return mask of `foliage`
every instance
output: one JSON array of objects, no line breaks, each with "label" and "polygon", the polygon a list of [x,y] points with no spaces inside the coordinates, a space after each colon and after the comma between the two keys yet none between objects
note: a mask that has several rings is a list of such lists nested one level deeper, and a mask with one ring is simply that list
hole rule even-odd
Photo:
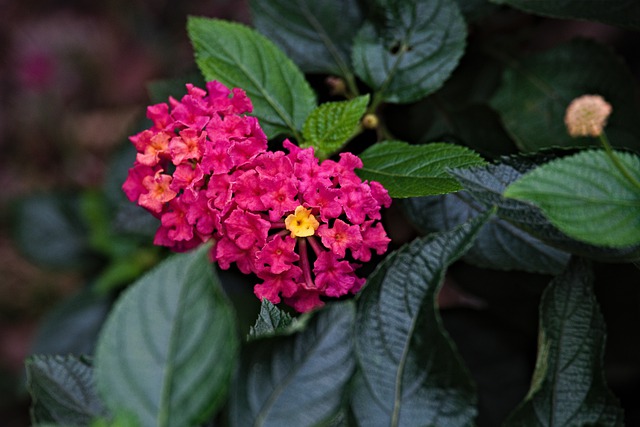
[{"label": "foliage", "polygon": [[[250,294],[257,277],[219,269],[209,258],[210,244],[173,256],[151,246],[158,221],[126,201],[119,188],[135,155],[130,148],[118,153],[104,189],[78,195],[37,195],[15,204],[15,240],[32,260],[55,268],[80,269],[92,286],[57,310],[42,327],[35,354],[27,360],[28,387],[33,399],[32,418],[35,425],[96,426],[315,426],[624,425],[625,409],[607,383],[604,354],[608,329],[598,300],[603,292],[616,290],[615,280],[599,292],[599,271],[626,271],[623,281],[638,283],[640,255],[640,128],[637,79],[614,48],[593,40],[575,40],[523,54],[518,43],[530,36],[532,27],[516,34],[496,35],[493,24],[517,16],[561,25],[559,18],[601,22],[631,31],[640,28],[637,5],[633,1],[581,2],[410,0],[341,1],[335,0],[251,0],[255,27],[202,17],[190,17],[186,26],[202,78],[245,90],[271,147],[283,147],[283,137],[315,150],[317,157],[337,162],[346,150],[360,157],[359,178],[381,184],[395,201],[383,215],[384,228],[416,232],[417,238],[394,237],[388,254],[377,253],[362,269],[369,273],[358,296],[324,301],[324,307],[301,315]],[[474,356],[494,351],[462,334],[448,332],[450,305],[467,311],[470,304],[493,328],[492,340],[507,329],[521,339],[523,359],[537,361],[516,370],[531,383],[519,384],[518,406],[499,409],[487,386],[502,372],[486,371]],[[574,98],[587,93],[602,95],[614,110],[602,136],[573,138],[565,131],[565,109]],[[152,85],[154,102],[164,102],[164,95],[182,96],[184,78]],[[510,299],[491,286],[507,276]],[[539,305],[539,318],[517,305],[526,298],[528,307]],[[65,341],[62,333],[79,337],[77,343]],[[468,332],[478,325],[465,323]]]}]

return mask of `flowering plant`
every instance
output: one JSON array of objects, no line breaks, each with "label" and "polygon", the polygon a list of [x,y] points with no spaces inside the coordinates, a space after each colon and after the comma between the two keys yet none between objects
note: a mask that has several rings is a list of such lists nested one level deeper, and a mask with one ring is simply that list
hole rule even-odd
[{"label": "flowering plant", "polygon": [[[148,107],[148,116],[154,125],[131,138],[138,152],[123,188],[128,197],[160,218],[161,223],[153,242],[182,252],[211,239],[215,241],[210,257],[224,270],[234,262],[243,273],[253,273],[264,282],[255,286],[255,295],[277,305],[281,295],[298,311],[305,312],[323,305],[320,296],[336,297],[358,292],[365,280],[355,275],[356,264],[345,260],[348,248],[352,259],[365,262],[371,260],[371,249],[382,255],[390,241],[380,223],[382,206],[390,207],[391,198],[378,182],[364,183],[353,170],[362,167],[361,159],[347,152],[341,153],[339,161],[326,160],[320,165],[311,148],[301,149],[286,139],[283,144],[289,153],[267,151],[267,139],[255,118],[240,115],[253,109],[243,90],[234,89],[233,93],[218,81],[207,83],[207,92],[187,84],[188,93],[179,102],[172,99],[171,112],[167,103]],[[309,252],[312,248],[315,258],[312,275]],[[176,168],[172,175],[165,172],[170,163]]]},{"label": "flowering plant", "polygon": [[[531,32],[539,21],[561,26],[576,18],[638,31],[638,6],[621,0],[611,7],[592,2],[409,0],[379,0],[366,11],[358,1],[251,0],[254,28],[222,20],[190,17],[186,26],[202,78],[168,87],[147,109],[148,122],[139,128],[121,161],[117,184],[128,200],[115,205],[123,228],[99,234],[94,222],[92,244],[118,266],[132,266],[143,244],[155,244],[153,260],[116,276],[111,269],[97,279],[100,303],[107,305],[87,353],[96,357],[35,355],[26,362],[34,422],[65,425],[158,426],[367,426],[620,425],[634,416],[622,393],[634,384],[612,375],[604,358],[606,336],[617,319],[598,304],[609,295],[636,295],[640,256],[640,114],[636,80],[622,60],[599,41],[577,39],[547,47],[534,37],[538,49],[522,56],[521,38],[501,33],[504,20],[525,19]],[[640,354],[624,343],[622,353],[636,371]],[[614,361],[619,341],[608,344]],[[611,272],[625,272],[612,283]],[[150,232],[137,228],[148,220]]]}]

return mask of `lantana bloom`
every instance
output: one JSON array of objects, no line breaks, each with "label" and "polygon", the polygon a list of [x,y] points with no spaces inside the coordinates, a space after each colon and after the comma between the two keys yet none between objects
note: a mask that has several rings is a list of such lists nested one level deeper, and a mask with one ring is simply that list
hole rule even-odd
[{"label": "lantana bloom", "polygon": [[228,90],[221,82],[207,82],[206,91],[187,84],[187,93],[180,101],[170,98],[169,104],[159,104],[148,107],[147,114],[154,126],[130,138],[139,153],[123,187],[128,199],[141,205],[161,220],[153,242],[180,251],[188,250],[206,241],[214,240],[210,256],[224,270],[235,264],[242,273],[253,273],[261,281],[253,287],[255,295],[276,304],[283,301],[302,313],[322,306],[324,297],[334,298],[356,293],[365,282],[355,274],[360,262],[370,261],[373,252],[381,254],[387,250],[389,240],[381,223],[381,208],[390,206],[391,199],[381,184],[361,180],[353,170],[362,167],[361,159],[350,153],[341,153],[338,161],[317,159],[312,148],[302,149],[285,139],[283,146],[288,152],[267,150],[267,138],[254,117],[244,115],[252,110],[252,104],[241,89]]},{"label": "lantana bloom", "polygon": [[612,111],[612,106],[599,95],[582,95],[571,102],[567,108],[564,120],[569,134],[573,137],[597,137],[601,134]]}]

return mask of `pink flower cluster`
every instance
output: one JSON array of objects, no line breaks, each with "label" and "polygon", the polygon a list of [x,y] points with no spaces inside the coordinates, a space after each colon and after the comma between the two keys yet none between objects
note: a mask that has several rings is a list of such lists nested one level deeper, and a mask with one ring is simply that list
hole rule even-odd
[{"label": "pink flower cluster", "polygon": [[149,106],[147,112],[154,125],[130,138],[137,150],[137,158],[123,186],[126,196],[158,217],[162,221],[153,242],[180,251],[188,250],[205,241],[215,240],[211,255],[223,270],[235,263],[243,273],[254,273],[262,282],[254,286],[256,296],[278,304],[282,300],[302,313],[323,305],[321,297],[337,297],[357,292],[365,281],[356,275],[357,261],[370,261],[373,250],[380,255],[386,251],[389,240],[379,220],[381,207],[390,205],[392,199],[378,182],[362,182],[353,169],[362,167],[361,159],[349,153],[341,153],[339,161],[326,160],[320,164],[312,148],[302,149],[286,140],[283,147],[289,152],[267,150],[267,139],[255,117],[242,115],[252,110],[251,102],[241,89],[228,90],[221,82],[207,82],[206,91],[187,84],[188,93],[179,101],[171,98],[169,103]]}]

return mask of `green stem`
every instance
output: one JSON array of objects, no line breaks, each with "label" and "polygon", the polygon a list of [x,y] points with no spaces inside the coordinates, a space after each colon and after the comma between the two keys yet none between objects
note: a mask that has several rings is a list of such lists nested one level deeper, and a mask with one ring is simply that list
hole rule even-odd
[{"label": "green stem", "polygon": [[351,72],[347,72],[344,77],[347,87],[348,99],[350,99],[359,96],[359,91],[354,76]]},{"label": "green stem", "polygon": [[628,170],[615,153],[610,144],[606,135],[604,131],[600,135],[600,140],[607,154],[616,167],[625,177],[629,181],[636,187],[640,189],[640,183]]}]

